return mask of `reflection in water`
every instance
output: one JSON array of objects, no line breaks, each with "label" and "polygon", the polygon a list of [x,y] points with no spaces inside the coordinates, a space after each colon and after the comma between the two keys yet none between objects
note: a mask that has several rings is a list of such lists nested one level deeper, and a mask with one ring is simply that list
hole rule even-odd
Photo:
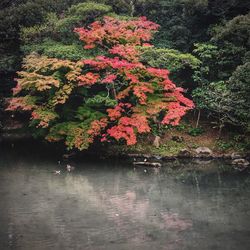
[{"label": "reflection in water", "polygon": [[42,156],[14,157],[11,152],[0,157],[0,194],[1,198],[0,209],[0,249],[22,249],[26,250],[55,249],[111,249],[164,249],[168,250],[191,249],[249,249],[250,243],[250,214],[249,210],[250,200],[249,192],[250,180],[248,175],[222,174],[211,165],[209,173],[201,172],[176,172],[170,175],[166,167],[158,171],[150,170],[146,172],[139,168],[134,170],[129,166],[123,166],[113,163],[75,163],[76,170],[67,173],[66,164],[62,164],[60,175],[56,175],[52,172],[60,167],[55,159],[47,159]]}]

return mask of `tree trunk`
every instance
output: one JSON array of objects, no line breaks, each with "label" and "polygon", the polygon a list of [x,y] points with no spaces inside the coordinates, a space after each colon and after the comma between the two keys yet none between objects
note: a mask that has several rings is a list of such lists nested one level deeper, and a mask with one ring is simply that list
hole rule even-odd
[{"label": "tree trunk", "polygon": [[196,123],[196,128],[198,128],[200,119],[201,112],[199,108],[198,113],[198,115]]}]

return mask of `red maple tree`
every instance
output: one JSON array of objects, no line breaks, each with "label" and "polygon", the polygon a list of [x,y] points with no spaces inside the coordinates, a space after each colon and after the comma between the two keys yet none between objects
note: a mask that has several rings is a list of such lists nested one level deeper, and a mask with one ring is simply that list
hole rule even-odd
[{"label": "red maple tree", "polygon": [[[101,84],[99,83],[113,84],[113,89],[114,97],[119,103],[113,108],[107,110],[109,123],[105,124],[105,131],[102,135],[102,141],[108,140],[107,137],[112,137],[118,140],[125,139],[128,145],[132,145],[136,143],[136,134],[145,133],[150,132],[150,122],[162,112],[165,114],[163,119],[161,120],[162,124],[178,125],[181,118],[186,112],[194,106],[193,102],[183,96],[183,89],[177,87],[169,78],[169,71],[166,69],[161,69],[148,67],[140,62],[140,53],[139,46],[152,46],[149,42],[152,38],[153,34],[160,26],[149,21],[144,17],[128,21],[120,20],[109,17],[105,17],[103,21],[97,21],[91,24],[89,28],[78,28],[74,31],[79,34],[79,38],[84,42],[84,49],[92,49],[99,47],[107,51],[108,56],[99,56],[93,59],[84,60],[83,62],[89,70],[100,73],[100,77],[91,78],[88,84]],[[80,83],[86,76],[79,76]],[[133,100],[135,96],[137,100]]]}]

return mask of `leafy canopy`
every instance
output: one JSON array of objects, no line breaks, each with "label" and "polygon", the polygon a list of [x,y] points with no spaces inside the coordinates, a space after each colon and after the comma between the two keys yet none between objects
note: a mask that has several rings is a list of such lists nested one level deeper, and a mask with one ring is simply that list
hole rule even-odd
[{"label": "leafy canopy", "polygon": [[80,150],[88,148],[96,140],[103,141],[122,140],[128,145],[136,144],[138,134],[148,133],[155,122],[166,124],[177,125],[184,114],[193,107],[193,102],[183,96],[183,89],[177,87],[169,78],[169,73],[167,69],[154,68],[140,61],[140,47],[150,47],[149,43],[159,26],[143,17],[130,20],[122,20],[106,16],[102,21],[95,21],[87,28],[76,28],[75,31],[84,45],[85,51],[100,48],[103,54],[89,59],[74,61],[51,58],[34,54],[29,55],[24,62],[24,70],[18,73],[17,85],[14,89],[15,97],[11,98],[8,110],[14,111],[19,109],[31,112],[31,126],[36,128],[48,141],[64,141],[68,148],[76,148]]}]

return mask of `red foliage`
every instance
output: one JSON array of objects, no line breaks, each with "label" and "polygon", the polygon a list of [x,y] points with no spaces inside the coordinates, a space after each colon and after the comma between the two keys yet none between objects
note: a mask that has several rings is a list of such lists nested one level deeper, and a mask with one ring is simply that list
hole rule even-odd
[{"label": "red foliage", "polygon": [[144,116],[135,114],[130,117],[124,117],[120,118],[119,123],[121,125],[127,126],[131,126],[137,129],[138,133],[141,133],[150,132],[151,129],[150,128],[148,124],[147,118]]},{"label": "red foliage", "polygon": [[169,72],[168,70],[164,69],[151,68],[147,68],[148,73],[152,74],[151,75],[156,77],[165,79],[168,78]]},{"label": "red foliage", "polygon": [[124,79],[128,80],[132,83],[139,83],[140,82],[138,76],[137,76],[129,71],[124,71],[126,78]]},{"label": "red foliage", "polygon": [[120,103],[112,109],[107,109],[108,116],[111,121],[115,121],[122,116],[122,113],[126,112],[126,109],[130,109],[132,106],[131,104],[127,103]]},{"label": "red foliage", "polygon": [[26,111],[30,111],[34,109],[34,105],[28,102],[28,98],[24,97],[15,97],[11,98],[8,102],[8,107],[5,109],[8,111],[15,111],[19,109],[22,110]]},{"label": "red foliage", "polygon": [[107,131],[109,135],[117,140],[124,139],[126,140],[127,145],[133,145],[137,142],[135,133],[133,127],[121,125],[117,125],[107,130]]},{"label": "red foliage", "polygon": [[126,69],[130,70],[136,68],[144,68],[144,66],[140,63],[136,63],[130,62],[124,59],[119,59],[118,57],[112,58],[107,57],[103,56],[99,56],[95,58],[97,59],[87,59],[83,61],[84,63],[85,64],[91,66],[97,70],[100,70],[108,68],[119,69]]},{"label": "red foliage", "polygon": [[152,87],[153,86],[151,86],[147,83],[142,83],[141,85],[137,85],[133,88],[133,92],[136,97],[138,97],[139,103],[141,104],[145,104],[146,106],[147,102],[146,104],[147,97],[146,93],[153,93],[154,91]]},{"label": "red foliage", "polygon": [[111,48],[109,51],[111,54],[115,54],[121,56],[123,58],[128,60],[129,61],[138,61],[139,57],[139,52],[134,46],[128,45],[120,45],[120,44]]},{"label": "red foliage", "polygon": [[113,83],[114,81],[115,79],[116,81],[117,76],[114,74],[109,74],[100,82],[105,83]]},{"label": "red foliage", "polygon": [[76,28],[75,32],[79,34],[80,40],[85,42],[84,49],[89,49],[93,48],[97,45],[114,47],[114,45],[124,43],[134,45],[141,45],[145,42],[150,41],[152,37],[152,32],[157,30],[159,27],[159,25],[147,20],[146,17],[142,17],[135,20],[120,20],[110,17],[104,17],[103,22],[97,21],[91,24],[89,29],[83,28]]},{"label": "red foliage", "polygon": [[130,117],[121,117],[118,122],[118,125],[114,126],[107,130],[107,131],[109,135],[117,140],[124,139],[126,140],[127,145],[132,145],[136,144],[137,140],[136,139],[136,132],[141,133],[145,133],[150,132],[150,128],[148,124],[147,119],[145,116],[137,115],[133,115]]},{"label": "red foliage", "polygon": [[[80,40],[84,41],[86,48],[90,49],[99,46],[108,50],[110,57],[104,56],[99,56],[94,59],[88,59],[83,61],[84,64],[96,71],[106,72],[104,77],[100,83],[113,84],[118,80],[123,82],[124,87],[119,89],[118,93],[113,89],[115,99],[121,102],[116,107],[107,109],[108,118],[111,123],[108,130],[102,137],[101,141],[106,141],[108,136],[115,138],[116,140],[125,139],[128,145],[136,144],[136,133],[145,133],[151,131],[147,119],[148,117],[156,116],[163,110],[166,114],[161,123],[168,124],[177,125],[182,117],[189,109],[193,108],[193,102],[183,96],[181,88],[177,88],[175,84],[169,79],[169,71],[165,69],[146,67],[139,61],[140,54],[136,46],[153,46],[147,42],[151,39],[153,33],[160,27],[143,17],[136,20],[126,21],[113,19],[115,18],[106,17],[103,22],[94,22],[88,29],[80,28],[74,30],[79,34]],[[162,92],[163,96],[159,100],[152,103],[148,102],[148,94],[155,94],[156,89]],[[125,99],[130,97],[131,93],[137,98],[137,103],[122,103]],[[146,113],[141,111],[137,104],[146,106]],[[92,77],[89,84],[95,84],[99,78],[97,77],[92,80]],[[154,87],[156,83],[159,87]]]},{"label": "red foliage", "polygon": [[[14,96],[21,92],[22,88],[22,86],[17,82],[16,88],[15,86],[12,90],[13,92],[13,94]],[[15,78],[15,80],[16,80],[16,79]]]},{"label": "red foliage", "polygon": [[99,79],[100,78],[99,74],[95,74],[91,72],[89,72],[85,75],[82,75],[78,77],[79,81],[80,81],[78,85],[78,86],[91,85],[95,84]]},{"label": "red foliage", "polygon": [[99,120],[93,120],[95,121],[91,122],[89,130],[87,132],[91,137],[89,138],[89,142],[93,143],[94,137],[95,137],[99,135],[100,135],[101,131],[106,128],[108,123],[108,119],[107,118],[103,118]]},{"label": "red foliage", "polygon": [[185,115],[186,112],[189,108],[182,106],[177,102],[172,102],[174,103],[169,103],[168,107],[168,111],[164,118],[162,122],[164,124],[178,125],[182,116]]}]

